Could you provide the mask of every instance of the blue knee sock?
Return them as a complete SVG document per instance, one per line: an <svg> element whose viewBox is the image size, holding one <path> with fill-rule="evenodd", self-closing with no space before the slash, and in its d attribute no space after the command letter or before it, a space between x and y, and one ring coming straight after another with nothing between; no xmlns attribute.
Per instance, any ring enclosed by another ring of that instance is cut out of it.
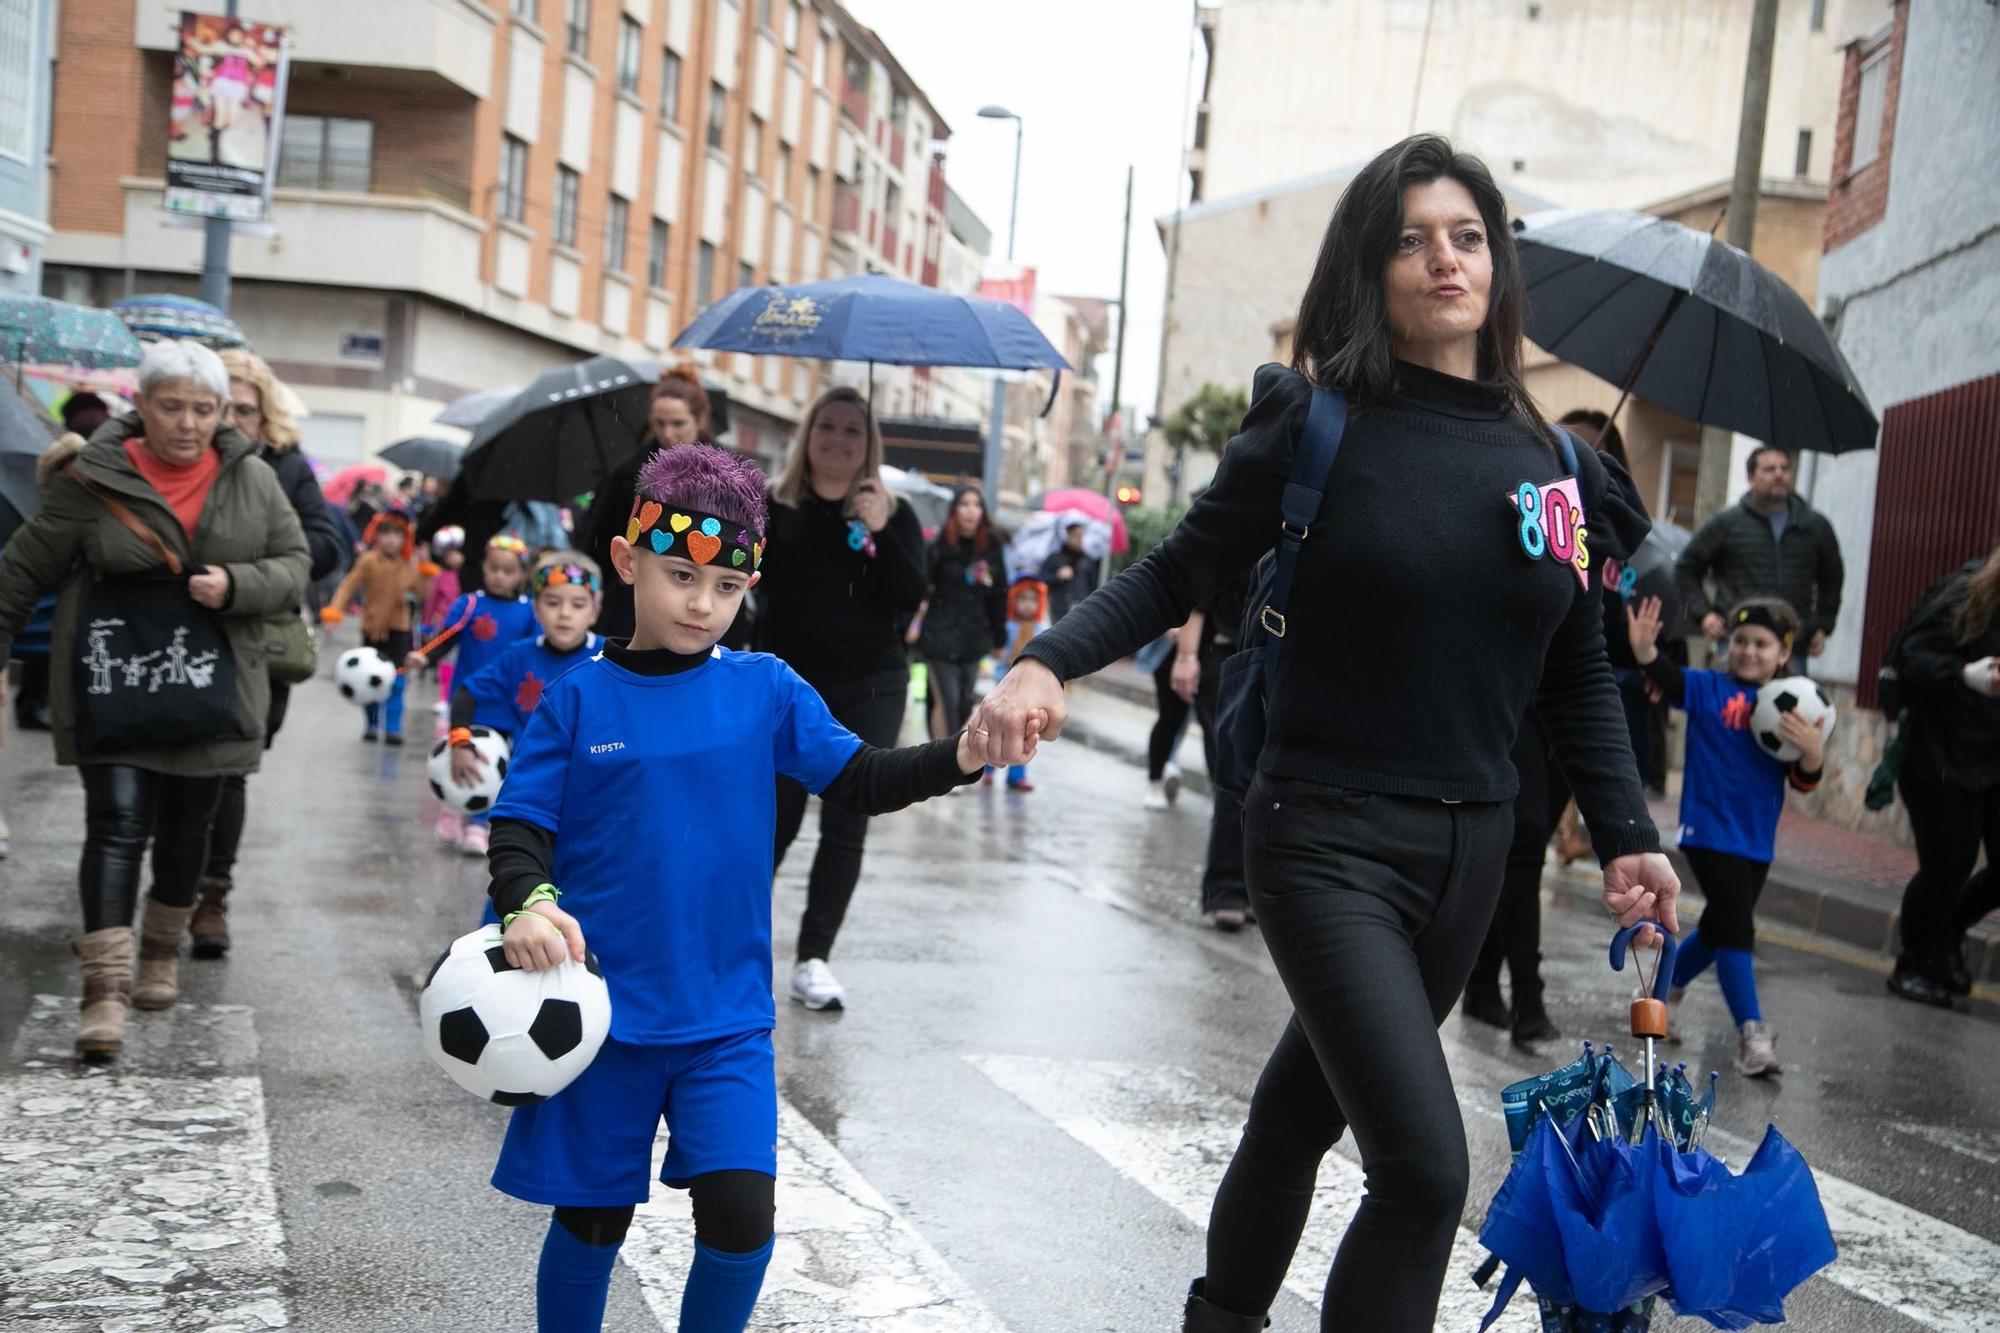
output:
<svg viewBox="0 0 2000 1333"><path fill-rule="evenodd" d="M1756 985L1753 955L1748 949L1723 949L1715 951L1715 961L1719 981L1734 1022L1740 1027L1744 1022L1762 1020Z"/></svg>
<svg viewBox="0 0 2000 1333"><path fill-rule="evenodd" d="M384 708L385 731L391 734L402 734L406 678L399 674L396 678Z"/></svg>
<svg viewBox="0 0 2000 1333"><path fill-rule="evenodd" d="M1698 929L1679 939L1675 966L1671 983L1674 988L1684 988L1715 961L1716 953L1702 939Z"/></svg>
<svg viewBox="0 0 2000 1333"><path fill-rule="evenodd" d="M537 1277L537 1312L539 1333L600 1333L611 1274L620 1245L591 1245L578 1238L559 1222L552 1219L543 1245Z"/></svg>
<svg viewBox="0 0 2000 1333"><path fill-rule="evenodd" d="M679 1333L743 1333L757 1301L774 1246L774 1237L754 1252L732 1253L718 1250L696 1241L694 1258L682 1298L678 1327Z"/></svg>

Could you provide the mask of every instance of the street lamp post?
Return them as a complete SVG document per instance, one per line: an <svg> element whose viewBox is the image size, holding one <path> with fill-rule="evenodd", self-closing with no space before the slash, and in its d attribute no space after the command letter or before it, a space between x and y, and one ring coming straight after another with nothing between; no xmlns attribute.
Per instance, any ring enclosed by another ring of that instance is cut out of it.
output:
<svg viewBox="0 0 2000 1333"><path fill-rule="evenodd" d="M1020 178L1023 121L1019 115L999 105L988 105L978 110L977 115L982 118L1014 121L1016 128L1016 134L1007 246L1007 258L1010 264L1014 261L1016 227Z"/></svg>
<svg viewBox="0 0 2000 1333"><path fill-rule="evenodd" d="M988 505L997 503L999 488L1006 416L1006 385L1003 372L995 371L989 417L988 446L985 453L982 481ZM981 118L1014 121L1016 128L1016 139L1007 241L1007 260L1011 266L1014 259L1020 176L1023 122L1018 114L996 104L989 104L976 113Z"/></svg>

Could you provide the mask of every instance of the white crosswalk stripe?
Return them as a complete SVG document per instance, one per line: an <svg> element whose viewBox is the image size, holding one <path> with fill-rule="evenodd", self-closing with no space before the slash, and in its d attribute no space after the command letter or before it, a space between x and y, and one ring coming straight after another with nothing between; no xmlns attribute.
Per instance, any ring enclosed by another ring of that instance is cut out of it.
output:
<svg viewBox="0 0 2000 1333"><path fill-rule="evenodd" d="M894 1206L867 1183L839 1151L789 1104L781 1102L778 1146L777 1243L751 1329L827 1333L1007 1333L1005 1329ZM674 1327L695 1238L688 1194L655 1186L652 1201L639 1209L620 1257L640 1279L648 1303L664 1329ZM656 1146L655 1168L665 1146L664 1136Z"/></svg>
<svg viewBox="0 0 2000 1333"><path fill-rule="evenodd" d="M284 1247L273 1183L261 1081L244 1074L180 1077L121 1072L71 1073L35 1060L0 1079L0 1327L32 1333L132 1333L145 1330L239 1333L288 1327ZM75 1000L40 995L23 1037L31 1041L39 1017L73 1023ZM247 1010L207 1015L248 1022ZM190 1005L187 1022L204 1017Z"/></svg>
<svg viewBox="0 0 2000 1333"><path fill-rule="evenodd" d="M1220 1093L1185 1071L1162 1066L995 1055L967 1057L986 1076L1198 1226L1206 1227L1216 1188L1237 1144L1247 1107L1242 1101ZM1359 1166L1337 1152L1327 1157L1319 1175L1312 1212L1285 1283L1287 1289L1317 1307L1339 1238L1363 1195L1363 1177ZM1492 1297L1463 1282L1446 1284L1436 1328L1458 1331L1475 1328ZM1455 1238L1450 1272L1466 1274L1485 1256L1471 1233L1461 1228ZM1529 1312L1532 1302L1518 1298L1495 1327L1510 1333L1532 1333L1539 1325Z"/></svg>

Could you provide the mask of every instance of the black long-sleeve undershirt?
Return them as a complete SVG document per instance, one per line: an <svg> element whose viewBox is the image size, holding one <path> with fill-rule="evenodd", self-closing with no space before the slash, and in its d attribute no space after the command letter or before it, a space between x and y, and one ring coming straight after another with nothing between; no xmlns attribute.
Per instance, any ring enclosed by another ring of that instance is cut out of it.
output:
<svg viewBox="0 0 2000 1333"><path fill-rule="evenodd" d="M977 779L978 772L962 773L957 760L958 735L938 740L889 750L863 744L829 785L819 793L822 799L856 815L888 814ZM528 821L502 818L492 821L489 849L490 897L501 918L516 911L538 885L554 882L555 834ZM669 674L698 665L708 654L683 655L664 650L636 653L623 645L606 644L604 652L617 666L643 674Z"/></svg>

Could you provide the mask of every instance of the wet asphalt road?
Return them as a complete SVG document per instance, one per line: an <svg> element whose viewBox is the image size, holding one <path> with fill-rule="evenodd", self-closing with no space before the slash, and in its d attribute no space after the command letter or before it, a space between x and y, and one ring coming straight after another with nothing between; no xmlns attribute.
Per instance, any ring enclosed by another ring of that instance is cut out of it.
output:
<svg viewBox="0 0 2000 1333"><path fill-rule="evenodd" d="M1032 795L979 787L875 823L864 880L833 961L852 998L846 1013L815 1016L783 1003L777 1042L782 1093L1004 1328L1024 1333L1177 1329L1180 1292L1202 1266L1202 1229L1145 1176L986 1072L995 1057L1034 1057L1033 1068L1167 1070L1224 1108L1245 1097L1288 1009L1256 934L1217 935L1193 911L1206 814L1192 798L1165 815L1140 811L1141 776L1123 761L1062 743L1035 766ZM103 1077L252 1075L260 1087L285 1265L277 1284L293 1327L314 1330L479 1330L532 1327L532 1270L546 1214L496 1194L485 1184L505 1114L471 1101L428 1065L415 1039L414 989L438 949L477 920L483 868L432 843L421 744L399 752L358 744L359 718L322 679L296 693L290 723L253 791L235 910L238 949L226 963L187 964L189 1000L222 1010L235 1037L202 1053L139 1033L126 1069L79 1080L42 1052L66 1040L70 1009L37 1012L36 994L73 996L74 865L81 832L80 784L50 764L47 737L11 735L0 752L0 804L13 828L13 856L0 866L0 1050L12 1049L0 1081L63 1078L82 1097ZM1990 1262L2000 1238L2000 1029L1990 1017L1922 1010L1888 999L1877 974L1809 953L1767 946L1761 959L1764 998L1788 1072L1769 1084L1724 1075L1718 1130L1752 1143L1773 1120L1890 1240L1847 1285L1816 1279L1790 1305L1797 1326L1834 1333L1998 1327L1990 1305L1926 1271ZM1551 871L1545 942L1554 1015L1567 1034L1619 1039L1629 985L1604 967L1602 915ZM1503 1035L1453 1017L1444 1025L1476 1164L1466 1222L1472 1229L1507 1165L1496 1095L1500 1085L1568 1059L1567 1043L1538 1057L1511 1050ZM1734 1039L1712 985L1688 1004L1690 1066L1727 1069ZM812 818L777 883L780 980L801 905ZM631 1268L619 1268L606 1328L662 1328ZM1273 1313L1280 1330L1318 1327L1313 1306L1289 1291ZM0 1172L0 1234L29 1215ZM866 1327L938 1328L915 1315ZM47 1312L19 1328L69 1327ZM1933 1240L1911 1218L1943 1224Z"/></svg>

